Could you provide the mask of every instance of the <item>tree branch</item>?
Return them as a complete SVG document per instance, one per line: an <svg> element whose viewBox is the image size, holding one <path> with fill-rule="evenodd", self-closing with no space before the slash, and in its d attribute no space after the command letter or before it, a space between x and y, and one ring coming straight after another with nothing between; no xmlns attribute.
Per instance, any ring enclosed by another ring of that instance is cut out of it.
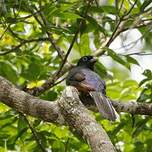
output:
<svg viewBox="0 0 152 152"><path fill-rule="evenodd" d="M24 40L19 44L13 47L13 48L6 51L0 51L0 56L5 55L6 55L13 52L17 52L18 49L27 43L37 42L44 41L49 41L49 39L47 38L38 38L36 39Z"/></svg>
<svg viewBox="0 0 152 152"><path fill-rule="evenodd" d="M83 105L79 99L79 97L77 91L74 87L67 87L63 92L60 98L56 101L55 102L45 101L32 96L18 89L8 81L4 78L0 76L0 101L22 113L24 113L32 116L41 118L42 120L51 122L56 123L63 124L67 123L69 126L73 128L87 141L91 148L93 152L115 152L115 149L109 138L106 133L101 127L89 113L89 111Z"/></svg>
<svg viewBox="0 0 152 152"><path fill-rule="evenodd" d="M52 33L47 30L44 32L46 33L51 44L56 51L57 51L58 55L61 59L62 60L63 60L64 52L59 48L61 47L57 46L55 41L52 35ZM38 15L40 15L40 16L42 20L43 24L41 22L38 18L36 14L34 15L33 15L39 24L41 25L42 29L47 29L47 27L49 24L44 15L42 11L40 11ZM37 7L35 5L33 6L36 11L38 11ZM42 10L42 8L39 9ZM32 14L34 14L33 12ZM31 11L32 13L32 10Z"/></svg>
<svg viewBox="0 0 152 152"><path fill-rule="evenodd" d="M105 148L109 143L111 148L112 148L110 141L106 142L105 141L109 140L103 129L96 122L89 114L88 110L82 104L79 99L78 94L76 89L72 87L67 87L63 92L61 97L56 101L52 102L43 100L32 96L18 89L8 81L4 78L0 76L0 101L18 111L22 113L37 117L45 121L46 121L59 124L63 124L68 123L68 125L76 129L76 131L82 135L88 142L90 144L93 151L97 152L97 150L100 146ZM118 112L126 112L132 114L148 115L152 116L152 104L150 103L126 102L112 101L112 103L115 108ZM92 100L91 103L95 103Z"/></svg>
<svg viewBox="0 0 152 152"><path fill-rule="evenodd" d="M152 104L150 103L143 103L135 102L131 101L127 102L113 101L112 103L114 107L115 107L118 112L125 112L135 115L133 114L143 115L147 115L152 116Z"/></svg>
<svg viewBox="0 0 152 152"><path fill-rule="evenodd" d="M58 104L59 103L55 102L45 101L38 98L32 96L18 89L8 81L4 78L0 76L0 101L18 111L22 113L30 115L36 117L40 118L45 121L62 124L63 122L64 124L64 120L59 109Z"/></svg>
<svg viewBox="0 0 152 152"><path fill-rule="evenodd" d="M32 96L18 89L8 81L4 78L0 76L0 101L18 111L25 114L40 118L45 121L46 121L59 124L63 124L68 123L68 125L76 129L76 131L80 134L87 140L91 147L93 151L97 152L101 150L100 146L104 149L105 149L107 145L112 148L113 147L107 136L104 131L89 114L88 110L82 104L79 99L78 94L76 89L72 87L67 87L63 92L61 97L56 101L52 102L43 100ZM115 108L118 112L126 112L132 114L148 115L152 116L152 104L150 103L126 102L112 101L112 103ZM90 103L94 103L93 101Z"/></svg>
<svg viewBox="0 0 152 152"><path fill-rule="evenodd" d="M73 65L68 63L67 64L67 59L71 51L76 40L82 26L83 22L83 20L81 20L79 24L78 28L77 28L73 38L72 39L71 43L68 49L66 54L65 54L63 59L62 60L61 64L58 70L47 80L45 82L41 87L37 87L30 89L25 88L25 91L31 94L32 95L38 96L40 94L49 89L53 86L54 86L55 82L56 81L62 76L69 70L73 67ZM84 19L85 18L89 8L90 8L91 1L88 1L88 3L85 11L83 15ZM37 17L38 16L34 16L40 25L43 26L42 24ZM46 21L42 14L41 13L43 22L47 22Z"/></svg>
<svg viewBox="0 0 152 152"><path fill-rule="evenodd" d="M89 113L89 112L84 106L81 102L79 98L78 93L76 89L72 87L67 87L67 88L61 97L59 101L59 105L62 113L69 126L75 129L88 143L90 145L93 152L115 152L115 149L106 133L102 127L101 129L101 127Z"/></svg>

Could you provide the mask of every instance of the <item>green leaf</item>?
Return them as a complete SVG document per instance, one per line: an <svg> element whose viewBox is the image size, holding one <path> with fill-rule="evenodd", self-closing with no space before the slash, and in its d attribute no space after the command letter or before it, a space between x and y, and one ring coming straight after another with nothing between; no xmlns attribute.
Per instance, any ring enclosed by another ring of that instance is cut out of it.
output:
<svg viewBox="0 0 152 152"><path fill-rule="evenodd" d="M116 127L115 128L112 132L112 135L114 136L118 135L116 134L119 133L121 129L123 129L126 124L125 120L124 122L123 120L122 123L121 123Z"/></svg>
<svg viewBox="0 0 152 152"><path fill-rule="evenodd" d="M57 92L56 92L52 90L48 92L46 93L48 94L41 96L42 99L52 101L56 100L57 96Z"/></svg>
<svg viewBox="0 0 152 152"><path fill-rule="evenodd" d="M135 88L139 86L138 85L137 81L133 80L129 80L131 79L124 81L123 86L123 88L127 88L131 86L134 86Z"/></svg>
<svg viewBox="0 0 152 152"><path fill-rule="evenodd" d="M37 64L33 62L33 63L30 64L28 69L26 69L28 70L23 73L23 77L24 77L29 80L37 80L39 75L41 71L40 65Z"/></svg>
<svg viewBox="0 0 152 152"><path fill-rule="evenodd" d="M20 23L22 22L15 24L16 25L12 27L12 30L15 32L25 32L25 28L24 25L25 27L24 23Z"/></svg>
<svg viewBox="0 0 152 152"><path fill-rule="evenodd" d="M5 62L0 62L0 75L6 78L15 84L18 78L16 70L15 70L13 65L10 63L6 61L7 62L3 61Z"/></svg>
<svg viewBox="0 0 152 152"><path fill-rule="evenodd" d="M21 69L23 70L22 75L25 79L32 81L38 80L46 77L47 71L47 70L44 64L43 65L43 61L40 57L36 56L33 55L30 59L28 67L25 69Z"/></svg>
<svg viewBox="0 0 152 152"><path fill-rule="evenodd" d="M79 47L81 56L82 56L86 55L91 54L90 43L89 37L88 33L84 33L82 36L81 34Z"/></svg>
<svg viewBox="0 0 152 152"><path fill-rule="evenodd" d="M86 18L89 23L97 30L97 29L101 32L105 34L106 34L106 32L105 28L98 24L98 23L93 17L89 16L86 17Z"/></svg>
<svg viewBox="0 0 152 152"><path fill-rule="evenodd" d="M101 13L105 12L103 13L112 14L116 14L116 12L117 12L115 7L114 6L106 5L108 6L103 6L95 7L97 6L92 6L90 9L91 12Z"/></svg>
<svg viewBox="0 0 152 152"><path fill-rule="evenodd" d="M130 70L130 66L129 63L128 63L123 59L121 58L123 57L121 57L112 50L108 48L104 48L107 50L109 56L110 56L116 61L127 68L128 69Z"/></svg>
<svg viewBox="0 0 152 152"><path fill-rule="evenodd" d="M143 72L143 75L150 79L152 79L152 74L151 70L147 69Z"/></svg>
<svg viewBox="0 0 152 152"><path fill-rule="evenodd" d="M149 6L152 2L151 0L145 0L141 7L140 8L141 11L143 12L147 6Z"/></svg>
<svg viewBox="0 0 152 152"><path fill-rule="evenodd" d="M128 55L125 56L128 62L134 64L139 65L138 61L132 57Z"/></svg>
<svg viewBox="0 0 152 152"><path fill-rule="evenodd" d="M76 14L72 12L58 12L54 15L61 18L62 19L68 20L67 19L75 20L79 18L83 18L77 14Z"/></svg>
<svg viewBox="0 0 152 152"><path fill-rule="evenodd" d="M106 13L112 14L116 14L117 13L116 8L117 7L111 6L101 6L100 8Z"/></svg>
<svg viewBox="0 0 152 152"><path fill-rule="evenodd" d="M137 137L142 131L142 129L143 131L146 126L146 124L150 119L150 117L147 117L147 118L140 121L136 124L136 127L132 134L133 138Z"/></svg>
<svg viewBox="0 0 152 152"><path fill-rule="evenodd" d="M27 123L25 119L26 118L21 115L19 115L18 124L18 132L19 132L28 127Z"/></svg>
<svg viewBox="0 0 152 152"><path fill-rule="evenodd" d="M95 67L95 71L103 78L105 78L107 75L107 71L105 66L101 63L100 62L96 62Z"/></svg>
<svg viewBox="0 0 152 152"><path fill-rule="evenodd" d="M146 83L146 82L150 80L149 78L146 78L142 80L139 84L139 86L141 86Z"/></svg>

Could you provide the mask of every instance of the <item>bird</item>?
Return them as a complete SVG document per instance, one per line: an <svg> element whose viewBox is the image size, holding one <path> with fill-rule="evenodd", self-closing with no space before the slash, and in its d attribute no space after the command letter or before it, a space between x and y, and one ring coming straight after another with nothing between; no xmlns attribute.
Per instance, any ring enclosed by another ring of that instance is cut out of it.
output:
<svg viewBox="0 0 152 152"><path fill-rule="evenodd" d="M106 95L106 88L105 81L101 79L101 78L94 70L94 66L97 60L97 58L90 55L89 55L81 57L81 58L78 60L77 65L70 70L66 78L66 85L69 86L74 86L80 93L85 94L91 96L91 97L94 101L102 117L111 121L115 121L117 119L118 115L109 99Z"/></svg>

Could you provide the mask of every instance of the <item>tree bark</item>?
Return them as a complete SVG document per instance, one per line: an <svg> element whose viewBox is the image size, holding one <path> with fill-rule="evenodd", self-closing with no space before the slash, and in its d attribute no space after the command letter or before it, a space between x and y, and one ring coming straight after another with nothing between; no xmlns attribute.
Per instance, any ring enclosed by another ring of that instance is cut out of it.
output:
<svg viewBox="0 0 152 152"><path fill-rule="evenodd" d="M93 152L114 152L116 151L108 136L105 131L96 121L93 116L91 116L89 112L81 102L79 98L78 93L76 89L72 87L67 87L63 93L59 101L59 105L62 113L67 123L73 128L81 135L83 135L83 138L86 139L91 148Z"/></svg>
<svg viewBox="0 0 152 152"><path fill-rule="evenodd" d="M90 145L93 152L111 152L115 151L115 149L106 133L100 125L95 121L94 117L89 114L89 112L81 102L79 98L78 93L76 89L72 87L67 87L63 92L61 96L58 100L53 102L40 99L30 95L18 89L7 80L4 78L0 76L0 101L18 111L25 114L40 118L45 121L61 124L68 124L70 127L75 129L88 143ZM152 104L141 103L133 102L123 102L113 101L112 103L118 112L127 112L132 114L151 115L152 115Z"/></svg>
<svg viewBox="0 0 152 152"><path fill-rule="evenodd" d="M0 101L18 111L25 114L30 115L34 117L37 117L45 121L62 124L64 123L64 121L63 117L60 112L59 107L57 102L52 102L44 100L42 100L36 97L30 95L25 92L18 89L8 81L2 77L0 75Z"/></svg>
<svg viewBox="0 0 152 152"><path fill-rule="evenodd" d="M115 148L111 142L108 136L102 127L96 121L94 117L89 114L89 112L81 102L79 98L77 90L73 87L67 87L63 92L61 96L57 101L53 102L51 102L39 99L28 94L18 89L8 81L2 77L0 75L0 101L18 111L35 117L38 117L45 121L54 122L52 123L68 124L70 127L75 129L78 134L79 134L87 141L91 148L93 152L115 152Z"/></svg>

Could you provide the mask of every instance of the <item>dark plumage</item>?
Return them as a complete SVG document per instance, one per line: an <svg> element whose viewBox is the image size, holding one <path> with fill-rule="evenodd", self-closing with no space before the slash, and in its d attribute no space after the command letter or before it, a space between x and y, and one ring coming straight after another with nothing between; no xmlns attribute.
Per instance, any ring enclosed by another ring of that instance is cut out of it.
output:
<svg viewBox="0 0 152 152"><path fill-rule="evenodd" d="M92 98L93 98L98 109L102 116L107 119L113 121L117 118L116 113L110 101L106 96L106 90L105 83L100 77L97 73L94 72L94 65L96 61L96 59L92 56L85 56L81 58L80 59L77 64L77 66L72 69L69 73L66 80L66 84L69 85L76 87L79 91L83 93L90 94Z"/></svg>

